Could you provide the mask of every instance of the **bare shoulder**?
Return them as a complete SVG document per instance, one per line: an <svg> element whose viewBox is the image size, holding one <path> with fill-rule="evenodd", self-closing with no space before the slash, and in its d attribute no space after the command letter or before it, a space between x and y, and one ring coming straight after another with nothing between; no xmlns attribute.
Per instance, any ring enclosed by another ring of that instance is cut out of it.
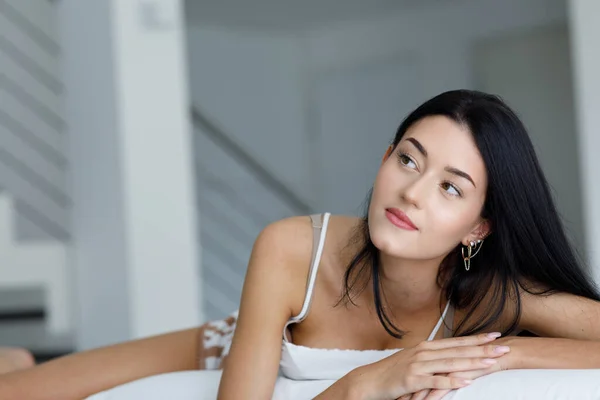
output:
<svg viewBox="0 0 600 400"><path fill-rule="evenodd" d="M313 250L313 238L314 232L310 216L296 216L276 221L266 226L257 237L253 248L248 270L247 278L262 286L268 281L277 286L285 296L284 302L288 305L291 315L295 315L300 311L304 299L306 286ZM327 230L325 249L323 257L329 263L339 264L337 260L341 255L359 219L354 217L336 215L331 217Z"/></svg>
<svg viewBox="0 0 600 400"><path fill-rule="evenodd" d="M253 255L264 255L264 253L268 253L271 260L278 259L282 261L281 267L287 269L289 268L293 270L297 263L302 263L308 257L310 260L310 252L312 244L312 231L310 218L306 216L296 216L279 220L268 225L261 231L256 240L253 249Z"/></svg>
<svg viewBox="0 0 600 400"><path fill-rule="evenodd" d="M259 252L266 251L284 258L293 264L288 264L292 269L296 261L308 268L310 263L312 251L314 233L312 227L312 223L309 216L295 216L276 221L266 226L258 236L254 246L254 250ZM341 245L345 244L354 231L360 220L356 217L340 215L331 215L327 235L328 242ZM337 248L337 246L331 246L330 247Z"/></svg>
<svg viewBox="0 0 600 400"><path fill-rule="evenodd" d="M287 309L286 320L301 309L304 296L305 287L312 251L312 225L309 216L295 216L276 221L266 226L256 238L251 255L245 282L245 286L254 285L259 286L261 291L269 290L277 292L280 304L285 304Z"/></svg>

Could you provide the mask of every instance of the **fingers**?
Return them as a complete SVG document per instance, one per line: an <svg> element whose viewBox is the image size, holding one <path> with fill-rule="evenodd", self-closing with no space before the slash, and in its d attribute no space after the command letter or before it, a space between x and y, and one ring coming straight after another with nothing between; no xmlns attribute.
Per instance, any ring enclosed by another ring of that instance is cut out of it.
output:
<svg viewBox="0 0 600 400"><path fill-rule="evenodd" d="M416 355L416 359L419 361L426 361L438 359L453 358L497 358L511 351L508 346L499 346L492 344L487 345L471 346L466 346L434 350L421 350Z"/></svg>
<svg viewBox="0 0 600 400"><path fill-rule="evenodd" d="M422 350L438 350L455 347L474 346L479 346L479 345L491 342L502 335L498 332L492 332L492 333L461 337L435 340L423 342L416 347Z"/></svg>
<svg viewBox="0 0 600 400"><path fill-rule="evenodd" d="M423 390L422 390L413 394L411 398L411 400L422 400L426 399L430 391L429 389L425 389Z"/></svg>
<svg viewBox="0 0 600 400"><path fill-rule="evenodd" d="M483 376L488 375L499 370L500 369L496 365L483 369L475 370L460 372L455 372L448 375L449 377L469 380L473 380Z"/></svg>
<svg viewBox="0 0 600 400"><path fill-rule="evenodd" d="M457 372L446 375L449 377L454 378L464 379L470 381L497 371L497 368L495 366L484 369L476 370L461 372ZM428 395L422 400L440 400L451 391L447 389L435 389L430 391Z"/></svg>
<svg viewBox="0 0 600 400"><path fill-rule="evenodd" d="M414 371L420 375L431 374L436 374L475 370L488 368L497 363L497 359L483 358L449 358L447 359L443 359L420 362L413 364Z"/></svg>
<svg viewBox="0 0 600 400"><path fill-rule="evenodd" d="M422 377L419 380L419 384L415 386L413 390L417 392L421 390L440 389L458 389L467 386L471 384L471 380L458 377L454 377L441 375L433 375L426 377Z"/></svg>
<svg viewBox="0 0 600 400"><path fill-rule="evenodd" d="M444 396L450 392L450 390L432 390L424 400L441 400Z"/></svg>

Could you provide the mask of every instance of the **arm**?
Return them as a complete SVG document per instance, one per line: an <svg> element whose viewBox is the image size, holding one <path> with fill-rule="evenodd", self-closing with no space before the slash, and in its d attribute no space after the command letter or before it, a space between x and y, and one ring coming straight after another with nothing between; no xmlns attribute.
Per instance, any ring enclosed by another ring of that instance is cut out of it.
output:
<svg viewBox="0 0 600 400"><path fill-rule="evenodd" d="M506 369L535 368L570 369L600 368L600 302L564 293L559 293L547 296L538 296L523 292L523 312L520 327L543 337L538 338L512 337L500 339L512 349L510 357L505 358L507 362Z"/></svg>
<svg viewBox="0 0 600 400"><path fill-rule="evenodd" d="M312 245L312 230L307 218L292 218L277 222L266 227L257 239L252 252L244 284L238 320L230 351L220 383L218 400L239 399L271 399L278 371L281 352L283 327L287 321L302 304Z"/></svg>
<svg viewBox="0 0 600 400"><path fill-rule="evenodd" d="M600 368L600 341L587 341L576 339L510 337L498 341L511 348L511 354L506 359L502 366L503 369L593 369Z"/></svg>
<svg viewBox="0 0 600 400"><path fill-rule="evenodd" d="M459 371L477 371L496 363L502 358L504 353L495 351L497 344L492 344L499 334L485 334L456 338L427 341L421 343L415 347L400 351L377 362L356 368L339 380L318 396L314 400L335 400L339 399L362 400L380 400L412 398L412 393L421 391L425 395L432 389L454 389L464 387L470 384L470 380L446 375Z"/></svg>
<svg viewBox="0 0 600 400"><path fill-rule="evenodd" d="M74 354L57 359L26 370L0 375L0 398L9 400L16 399L44 400L59 399L80 399L109 388L141 378L162 373L196 369L198 361L198 345L201 328L190 329Z"/></svg>
<svg viewBox="0 0 600 400"><path fill-rule="evenodd" d="M505 369L575 369L600 368L600 302L564 293L558 293L547 296L543 295L534 295L522 290L522 313L519 328L535 333L540 338L516 337L506 337L497 340L497 344L510 347L510 351L500 362L486 370L451 374L450 376L472 379ZM436 390L429 393L419 393L413 400L440 400L448 391L446 390Z"/></svg>

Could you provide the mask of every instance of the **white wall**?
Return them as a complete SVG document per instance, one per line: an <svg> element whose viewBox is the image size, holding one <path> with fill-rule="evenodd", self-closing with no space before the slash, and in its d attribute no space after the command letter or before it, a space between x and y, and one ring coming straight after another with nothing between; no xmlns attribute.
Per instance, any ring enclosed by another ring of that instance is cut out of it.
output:
<svg viewBox="0 0 600 400"><path fill-rule="evenodd" d="M597 153L600 148L600 136L597 131L600 124L600 75L600 53L598 42L600 35L600 27L598 23L600 16L600 3L595 0L569 0L569 10L571 33L572 55L574 64L575 98L577 109L577 122L579 137L580 164L582 172L583 210L585 217L586 240L590 263L597 284L600 284L600 210L598 206L600 202L600 188L597 183L597 177L600 170L600 158Z"/></svg>
<svg viewBox="0 0 600 400"><path fill-rule="evenodd" d="M319 115L317 158L319 162L319 173L314 179L319 182L321 195L319 203L322 209L334 213L362 215L364 210L363 204L367 194L372 186L383 155L403 116L407 111L417 106L422 99L424 77L417 64L409 56L341 70L319 75L313 87L314 103Z"/></svg>
<svg viewBox="0 0 600 400"><path fill-rule="evenodd" d="M476 80L479 88L501 95L513 107L525 121L542 167L548 177L555 201L561 213L565 227L574 244L583 254L585 250L580 177L581 176L578 152L578 135L576 134L572 76L569 41L567 27L562 25L546 27L481 41L474 50Z"/></svg>
<svg viewBox="0 0 600 400"><path fill-rule="evenodd" d="M445 62L447 56L474 39L565 20L566 14L564 0L508 0L500 2L492 0L464 0L459 2L431 2L426 6L409 8L400 12L380 17L338 24L309 32L310 65L312 69L338 69L346 65L352 65L370 60L382 60L391 56L413 52L412 57L431 61L426 63L432 68L441 63L447 69L458 76L463 76L469 69L455 69L455 61ZM443 72L442 77L452 75ZM429 76L430 79L440 79L435 76ZM446 79L445 84L454 83Z"/></svg>
<svg viewBox="0 0 600 400"><path fill-rule="evenodd" d="M116 94L111 37L112 33L107 22L110 17L110 2L94 2L94 6L84 6L81 2L64 0L59 3L59 13L62 42L64 49L64 70L65 84L69 94L66 103L66 112L71 139L69 145L70 161L74 167L71 186L75 206L73 210L73 265L80 265L86 275L73 276L75 298L80 301L76 309L77 317L75 323L80 337L78 347L85 348L104 341L108 343L126 339L130 335L128 323L130 316L127 295L127 281L123 271L123 266L126 255L125 233L121 222L124 218L124 205L120 202L123 188L118 184L120 172L117 123ZM86 21L85 29L76 22L85 13L96 16ZM96 300L83 301L83 295ZM95 269L86 266L96 265Z"/></svg>
<svg viewBox="0 0 600 400"><path fill-rule="evenodd" d="M67 113L71 135L69 150L72 162L74 287L77 301L76 321L78 350L198 325L202 317L199 307L199 279L191 136L189 122L183 30L179 2L160 0L143 2L62 0L60 4L61 34L64 45L65 84L68 90Z"/></svg>
<svg viewBox="0 0 600 400"><path fill-rule="evenodd" d="M311 172L311 147L307 139L303 79L305 59L301 43L296 36L280 36L263 33L190 27L188 34L191 97L194 104L214 120L252 155L259 159L274 174L287 183L292 185L301 197L310 200L312 191Z"/></svg>

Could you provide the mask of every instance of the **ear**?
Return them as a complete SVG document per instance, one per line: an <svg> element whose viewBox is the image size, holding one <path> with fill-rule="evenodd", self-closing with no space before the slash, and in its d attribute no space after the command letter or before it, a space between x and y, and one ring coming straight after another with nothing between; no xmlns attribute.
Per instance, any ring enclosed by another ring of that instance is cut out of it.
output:
<svg viewBox="0 0 600 400"><path fill-rule="evenodd" d="M382 159L382 164L389 158L392 153L394 149L393 145L391 144L390 144L387 149Z"/></svg>
<svg viewBox="0 0 600 400"><path fill-rule="evenodd" d="M472 241L482 240L491 234L491 223L486 219L482 219L466 237L462 240L463 245L467 246Z"/></svg>

